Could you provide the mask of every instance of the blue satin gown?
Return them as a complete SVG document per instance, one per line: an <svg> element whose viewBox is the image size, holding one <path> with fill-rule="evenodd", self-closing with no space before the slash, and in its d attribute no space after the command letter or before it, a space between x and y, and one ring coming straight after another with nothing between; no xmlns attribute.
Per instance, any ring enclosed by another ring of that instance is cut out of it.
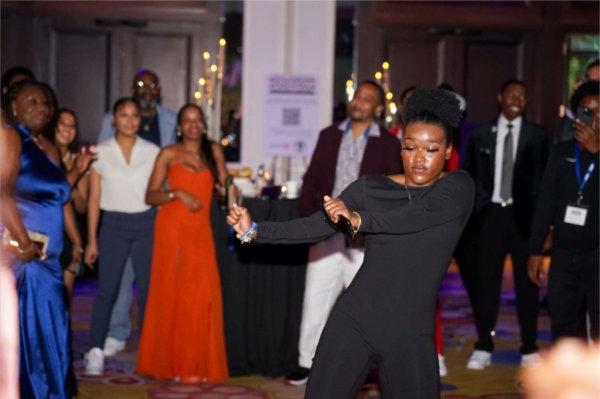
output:
<svg viewBox="0 0 600 399"><path fill-rule="evenodd" d="M26 228L46 234L49 238L47 250L47 259L17 263L14 269L17 283L19 312L20 358L20 386L22 398L71 398L73 382L70 378L70 355L69 316L63 280L63 272L59 259L63 244L63 204L70 198L70 187L61 168L52 161L37 146L26 128L18 125L17 130L22 140L22 148L20 156L20 168L13 194L20 214Z"/></svg>

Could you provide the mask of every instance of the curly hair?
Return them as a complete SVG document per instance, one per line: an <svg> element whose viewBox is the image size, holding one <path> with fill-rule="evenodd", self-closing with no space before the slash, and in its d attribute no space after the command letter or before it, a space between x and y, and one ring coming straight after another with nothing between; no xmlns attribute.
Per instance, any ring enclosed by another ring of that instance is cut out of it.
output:
<svg viewBox="0 0 600 399"><path fill-rule="evenodd" d="M447 143L452 143L452 130L458 128L462 117L462 113L460 109L459 102L454 95L446 90L437 88L428 89L424 88L418 88L410 96L404 108L403 117L406 127L412 123L421 122L433 124L442 127L445 133Z"/></svg>
<svg viewBox="0 0 600 399"><path fill-rule="evenodd" d="M581 84L576 90L572 96L570 101L570 105L572 112L576 113L580 103L584 97L591 96L596 96L600 95L600 83L597 81L588 81Z"/></svg>

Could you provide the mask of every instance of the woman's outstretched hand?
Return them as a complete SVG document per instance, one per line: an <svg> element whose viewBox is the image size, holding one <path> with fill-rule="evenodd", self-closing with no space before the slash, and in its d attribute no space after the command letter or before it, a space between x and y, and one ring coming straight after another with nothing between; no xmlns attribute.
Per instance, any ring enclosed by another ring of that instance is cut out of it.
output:
<svg viewBox="0 0 600 399"><path fill-rule="evenodd" d="M325 195L323 199L324 203L324 208L328 215L334 222L338 223L339 216L343 216L349 220L351 219L352 215L348 209L343 201L339 198L333 198Z"/></svg>
<svg viewBox="0 0 600 399"><path fill-rule="evenodd" d="M252 221L251 216L245 207L233 204L234 205L230 210L226 220L229 225L233 227L237 234L241 235L245 233L252 225Z"/></svg>
<svg viewBox="0 0 600 399"><path fill-rule="evenodd" d="M84 174L89 168L92 162L94 162L97 158L97 154L96 150L94 146L90 146L88 147L83 147L76 156L74 163L80 175Z"/></svg>

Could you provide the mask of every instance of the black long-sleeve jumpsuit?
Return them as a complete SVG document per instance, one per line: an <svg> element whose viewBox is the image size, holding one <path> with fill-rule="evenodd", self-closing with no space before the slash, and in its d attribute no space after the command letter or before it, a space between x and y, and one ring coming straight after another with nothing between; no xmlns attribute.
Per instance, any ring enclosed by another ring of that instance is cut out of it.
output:
<svg viewBox="0 0 600 399"><path fill-rule="evenodd" d="M362 220L360 231L365 235L365 254L364 263L352 283L339 298L331 313L320 339L313 364L305 398L342 399L354 398L361 388L370 363L374 360L379 361L381 389L384 398L439 398L438 364L434 342L434 316L437 293L452 256L453 251L471 211L474 197L474 184L467 172L457 171L444 176L431 186L422 188L410 187L406 188L385 176L369 176L355 181L340 196L350 210L359 212ZM265 222L258 225L257 242L282 243L301 243L319 241L334 232L319 212L311 216L286 222Z"/></svg>

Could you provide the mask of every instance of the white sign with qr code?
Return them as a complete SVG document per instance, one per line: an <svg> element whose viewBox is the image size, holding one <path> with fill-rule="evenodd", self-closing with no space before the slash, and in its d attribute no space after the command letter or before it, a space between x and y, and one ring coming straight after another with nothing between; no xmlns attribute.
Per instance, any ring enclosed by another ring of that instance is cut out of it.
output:
<svg viewBox="0 0 600 399"><path fill-rule="evenodd" d="M318 81L316 76L308 75L286 75L275 74L267 76L267 91L266 95L264 151L264 155L287 156L310 156L314 147L319 128L319 110Z"/></svg>

